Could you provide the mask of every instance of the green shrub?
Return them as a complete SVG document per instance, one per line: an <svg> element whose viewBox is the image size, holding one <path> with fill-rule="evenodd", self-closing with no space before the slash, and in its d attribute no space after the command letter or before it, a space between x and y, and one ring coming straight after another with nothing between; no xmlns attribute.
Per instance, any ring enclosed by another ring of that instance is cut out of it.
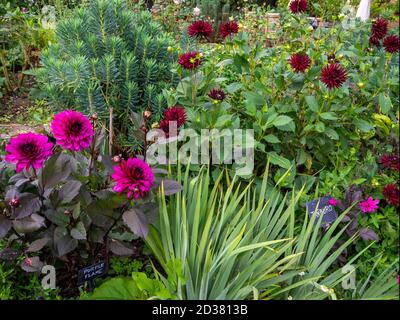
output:
<svg viewBox="0 0 400 320"><path fill-rule="evenodd" d="M115 121L114 126L126 135L128 131L129 117L131 111L151 110L155 116L160 115L167 105L162 93L162 89L174 86L175 80L171 68L175 62L175 56L166 50L173 42L172 38L161 30L159 25L152 21L150 13L143 11L135 14L123 0L97 0L92 2L88 8L76 8L71 17L59 21L55 37L58 42L42 53L41 62L43 67L37 70L37 79L44 94L55 109L78 109L88 113L96 113L106 120L110 113Z"/></svg>

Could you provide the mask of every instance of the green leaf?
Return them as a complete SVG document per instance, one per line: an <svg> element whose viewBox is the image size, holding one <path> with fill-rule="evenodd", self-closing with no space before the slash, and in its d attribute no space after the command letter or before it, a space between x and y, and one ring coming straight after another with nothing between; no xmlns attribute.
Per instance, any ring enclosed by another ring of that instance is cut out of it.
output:
<svg viewBox="0 0 400 320"><path fill-rule="evenodd" d="M231 121L232 117L232 115L228 114L226 114L219 117L218 118L215 124L215 127L218 128L224 127L227 124Z"/></svg>
<svg viewBox="0 0 400 320"><path fill-rule="evenodd" d="M289 169L291 166L291 162L287 159L279 155L275 152L269 152L268 155L271 163L279 166L285 169Z"/></svg>
<svg viewBox="0 0 400 320"><path fill-rule="evenodd" d="M86 240L86 230L84 225L80 220L76 225L71 231L70 233L73 238L79 240Z"/></svg>
<svg viewBox="0 0 400 320"><path fill-rule="evenodd" d="M382 113L387 114L393 107L390 97L387 96L383 93L382 92L379 96L378 101L379 101L379 105L381 109Z"/></svg>
<svg viewBox="0 0 400 320"><path fill-rule="evenodd" d="M330 138L334 140L339 140L339 136L337 132L334 130L330 128L325 128L325 129L324 133Z"/></svg>
<svg viewBox="0 0 400 320"><path fill-rule="evenodd" d="M359 128L362 131L367 133L373 129L373 125L368 122L362 119L356 119L355 118L354 123L358 129Z"/></svg>
<svg viewBox="0 0 400 320"><path fill-rule="evenodd" d="M325 130L325 124L322 122L317 122L315 126L315 130L318 132L323 133Z"/></svg>
<svg viewBox="0 0 400 320"><path fill-rule="evenodd" d="M243 88L243 84L239 82L234 82L236 83L232 83L227 86L226 89L228 93L232 94L239 90Z"/></svg>
<svg viewBox="0 0 400 320"><path fill-rule="evenodd" d="M331 112L323 112L325 113L321 113L320 116L322 119L329 120L337 120L338 118Z"/></svg>
<svg viewBox="0 0 400 320"><path fill-rule="evenodd" d="M280 115L274 120L272 124L276 127L284 126L289 124L289 123L293 122L292 118L288 117L290 116Z"/></svg>
<svg viewBox="0 0 400 320"><path fill-rule="evenodd" d="M117 277L109 280L105 282L99 287L95 289L93 294L87 298L95 300L132 300L141 298L141 293L134 280L126 277Z"/></svg>
<svg viewBox="0 0 400 320"><path fill-rule="evenodd" d="M265 140L270 143L274 144L276 143L280 143L281 141L280 142L279 138L272 134L268 134L267 136L264 136L264 140Z"/></svg>
<svg viewBox="0 0 400 320"><path fill-rule="evenodd" d="M307 96L306 95L305 100L310 109L315 112L318 112L319 108L319 105L315 97L313 96Z"/></svg>

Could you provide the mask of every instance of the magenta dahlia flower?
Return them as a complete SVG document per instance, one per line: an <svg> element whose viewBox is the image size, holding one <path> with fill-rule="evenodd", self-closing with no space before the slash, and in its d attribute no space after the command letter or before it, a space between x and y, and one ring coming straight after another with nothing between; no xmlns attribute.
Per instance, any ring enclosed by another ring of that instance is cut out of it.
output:
<svg viewBox="0 0 400 320"><path fill-rule="evenodd" d="M400 158L398 155L394 154L385 154L380 157L379 161L382 165L383 167L387 169L391 169L395 170L400 171Z"/></svg>
<svg viewBox="0 0 400 320"><path fill-rule="evenodd" d="M375 200L371 197L368 198L368 199L359 203L359 206L362 212L366 213L370 213L375 211L379 208L378 206L379 200Z"/></svg>
<svg viewBox="0 0 400 320"><path fill-rule="evenodd" d="M343 83L347 80L347 73L345 69L339 64L337 63L331 63L327 65L322 69L321 77L321 81L330 89L342 87Z"/></svg>
<svg viewBox="0 0 400 320"><path fill-rule="evenodd" d="M395 53L400 51L400 40L398 36L396 35L392 35L386 37L383 42L383 45L386 51L390 53Z"/></svg>
<svg viewBox="0 0 400 320"><path fill-rule="evenodd" d="M379 40L383 39L386 35L388 30L388 21L385 20L381 18L378 18L373 22L371 30L372 36L372 37L377 39Z"/></svg>
<svg viewBox="0 0 400 320"><path fill-rule="evenodd" d="M65 149L73 151L80 151L87 148L90 144L93 138L94 133L92 125L89 119L82 114L82 113L70 110L66 110L55 115L53 120L51 124L51 128L55 139L57 144L61 146Z"/></svg>
<svg viewBox="0 0 400 320"><path fill-rule="evenodd" d="M307 9L307 1L305 0L292 0L289 4L289 8L292 13L297 14L305 12Z"/></svg>
<svg viewBox="0 0 400 320"><path fill-rule="evenodd" d="M229 21L229 22L223 23L219 26L219 33L222 38L225 38L232 34L235 34L239 32L239 27L236 21Z"/></svg>
<svg viewBox="0 0 400 320"><path fill-rule="evenodd" d="M333 206L337 206L337 200L334 198L332 198L328 200L328 204L332 205Z"/></svg>
<svg viewBox="0 0 400 320"><path fill-rule="evenodd" d="M178 62L183 68L188 69L195 69L200 65L202 64L202 57L200 53L196 52L188 52L179 56Z"/></svg>
<svg viewBox="0 0 400 320"><path fill-rule="evenodd" d="M154 179L154 174L152 170L148 164L142 160L138 158L130 158L126 161L122 160L119 166L114 166L114 172L111 177L116 183L113 190L118 193L127 193L128 199L136 199L144 197L151 189L153 185Z"/></svg>
<svg viewBox="0 0 400 320"><path fill-rule="evenodd" d="M400 189L394 184L387 184L383 189L383 195L384 195L386 200L390 205L395 206L399 206L400 204Z"/></svg>
<svg viewBox="0 0 400 320"><path fill-rule="evenodd" d="M15 137L11 138L6 148L7 156L6 154L5 160L11 163L16 163L16 172L20 172L24 169L28 170L31 166L35 169L40 169L42 166L44 161L50 157L52 153L53 144L49 142L48 137L40 134L30 132L28 133L22 133Z"/></svg>
<svg viewBox="0 0 400 320"><path fill-rule="evenodd" d="M212 89L208 94L209 97L215 101L219 101L219 102L224 100L226 95L224 91L220 89Z"/></svg>
<svg viewBox="0 0 400 320"><path fill-rule="evenodd" d="M188 32L189 36L193 37L197 37L210 38L213 32L213 28L212 28L211 24L205 21L200 20L198 21L194 21L188 28Z"/></svg>
<svg viewBox="0 0 400 320"><path fill-rule="evenodd" d="M295 72L299 73L300 72L304 73L306 69L311 65L311 61L308 55L306 54L297 53L292 55L290 61L291 66Z"/></svg>

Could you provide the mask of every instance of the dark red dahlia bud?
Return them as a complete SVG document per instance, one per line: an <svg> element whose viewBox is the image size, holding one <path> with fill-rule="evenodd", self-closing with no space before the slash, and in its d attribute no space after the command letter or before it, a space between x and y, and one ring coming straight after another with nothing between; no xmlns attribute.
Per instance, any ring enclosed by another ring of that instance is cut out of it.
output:
<svg viewBox="0 0 400 320"><path fill-rule="evenodd" d="M143 115L146 120L150 118L152 116L152 112L148 110L144 111Z"/></svg>
<svg viewBox="0 0 400 320"><path fill-rule="evenodd" d="M15 197L14 198L10 200L9 205L10 203L10 206L15 208L19 206L20 205L20 201L19 198Z"/></svg>
<svg viewBox="0 0 400 320"><path fill-rule="evenodd" d="M223 90L219 89L212 89L209 93L208 95L213 101L220 102L224 100L225 98L225 92Z"/></svg>

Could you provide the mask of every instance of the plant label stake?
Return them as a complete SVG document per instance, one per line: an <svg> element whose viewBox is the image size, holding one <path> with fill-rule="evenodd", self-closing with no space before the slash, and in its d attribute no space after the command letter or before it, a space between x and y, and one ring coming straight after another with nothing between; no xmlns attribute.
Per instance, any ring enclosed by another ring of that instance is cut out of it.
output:
<svg viewBox="0 0 400 320"><path fill-rule="evenodd" d="M306 203L307 208L309 217L311 220L311 218L315 212L315 219L314 223L317 224L322 214L321 227L325 227L329 225L337 219L337 213L335 210L334 206L328 203L331 198L330 196L326 196Z"/></svg>
<svg viewBox="0 0 400 320"><path fill-rule="evenodd" d="M78 286L82 285L86 282L88 282L88 292L92 292L94 288L94 284L93 282L95 278L100 277L106 274L107 270L107 268L106 263L103 261L84 268L78 271Z"/></svg>

